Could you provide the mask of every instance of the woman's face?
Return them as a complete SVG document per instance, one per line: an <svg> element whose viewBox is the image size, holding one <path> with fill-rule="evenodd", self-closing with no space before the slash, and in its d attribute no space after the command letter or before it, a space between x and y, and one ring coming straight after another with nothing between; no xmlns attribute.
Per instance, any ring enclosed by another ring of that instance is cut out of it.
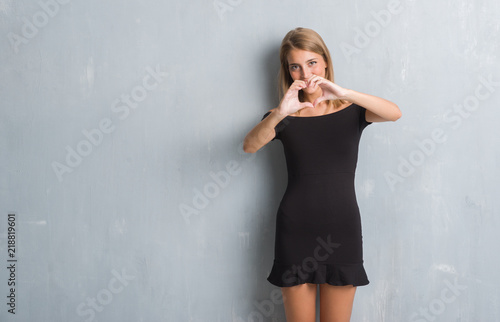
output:
<svg viewBox="0 0 500 322"><path fill-rule="evenodd" d="M289 53L287 58L289 67L289 72L293 80L303 80L307 82L312 75L317 75L325 78L326 73L326 69L327 65L322 56L316 53L309 51L297 49L292 49ZM307 87L302 90L310 95L320 88L317 87Z"/></svg>

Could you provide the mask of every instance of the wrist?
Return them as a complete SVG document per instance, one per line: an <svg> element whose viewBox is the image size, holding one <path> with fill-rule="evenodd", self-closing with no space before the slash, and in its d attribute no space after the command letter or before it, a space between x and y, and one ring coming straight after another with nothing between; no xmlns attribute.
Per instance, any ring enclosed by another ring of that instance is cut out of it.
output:
<svg viewBox="0 0 500 322"><path fill-rule="evenodd" d="M355 95L355 91L354 91L350 89L345 89L344 94L340 99L345 100L351 102L352 102L352 100Z"/></svg>
<svg viewBox="0 0 500 322"><path fill-rule="evenodd" d="M285 118L289 114L282 112L279 108L275 108L277 109L272 110L271 115L276 118L280 120L280 121Z"/></svg>

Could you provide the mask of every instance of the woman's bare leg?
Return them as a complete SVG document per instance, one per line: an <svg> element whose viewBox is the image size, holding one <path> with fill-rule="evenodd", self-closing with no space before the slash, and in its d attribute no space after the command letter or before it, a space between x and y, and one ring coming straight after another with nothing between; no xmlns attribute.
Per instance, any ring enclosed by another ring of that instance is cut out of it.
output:
<svg viewBox="0 0 500 322"><path fill-rule="evenodd" d="M316 316L316 302L317 284L306 283L289 287L281 287L282 292L287 322L315 322Z"/></svg>
<svg viewBox="0 0 500 322"><path fill-rule="evenodd" d="M320 284L320 322L348 322L350 321L356 287L351 285L343 286L335 286L327 284Z"/></svg>

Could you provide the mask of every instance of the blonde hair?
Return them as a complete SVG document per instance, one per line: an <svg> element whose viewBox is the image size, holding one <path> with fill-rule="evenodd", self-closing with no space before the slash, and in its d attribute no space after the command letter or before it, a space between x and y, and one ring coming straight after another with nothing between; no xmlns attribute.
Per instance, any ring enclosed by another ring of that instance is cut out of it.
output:
<svg viewBox="0 0 500 322"><path fill-rule="evenodd" d="M296 49L310 51L322 56L327 66L325 74L325 78L334 83L334 74L332 62L329 50L320 35L312 29L298 27L288 32L282 41L279 54L281 65L279 72L278 79L279 95L280 101L294 80L290 75L288 61L288 55L291 50ZM338 100L327 100L328 108L332 107L336 108L347 102L344 100L336 99ZM299 90L299 100L303 102L303 92Z"/></svg>

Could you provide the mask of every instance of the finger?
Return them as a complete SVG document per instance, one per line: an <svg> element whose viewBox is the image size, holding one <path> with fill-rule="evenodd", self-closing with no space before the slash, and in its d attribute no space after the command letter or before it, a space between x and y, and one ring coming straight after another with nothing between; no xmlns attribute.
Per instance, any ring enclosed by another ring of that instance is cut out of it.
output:
<svg viewBox="0 0 500 322"><path fill-rule="evenodd" d="M309 87L317 88L317 86L318 86L324 82L324 79L319 76L315 75L317 76L312 77L309 82Z"/></svg>
<svg viewBox="0 0 500 322"><path fill-rule="evenodd" d="M304 81L297 81L299 80L296 81L289 87L294 90L299 90L308 86L306 84Z"/></svg>
<svg viewBox="0 0 500 322"><path fill-rule="evenodd" d="M306 80L307 84L308 87L312 85L313 85L313 83L315 79L318 76L314 74L312 75Z"/></svg>
<svg viewBox="0 0 500 322"><path fill-rule="evenodd" d="M304 81L300 81L297 85L301 88L299 89L305 88L309 85L305 82Z"/></svg>
<svg viewBox="0 0 500 322"><path fill-rule="evenodd" d="M304 102L300 103L300 106L303 108L314 108L314 105L312 103L308 102Z"/></svg>
<svg viewBox="0 0 500 322"><path fill-rule="evenodd" d="M315 91L317 90L318 86L315 82L311 82L309 85L310 88Z"/></svg>
<svg viewBox="0 0 500 322"><path fill-rule="evenodd" d="M319 76L316 76L315 78L311 80L316 86L321 84L325 83L325 79Z"/></svg>
<svg viewBox="0 0 500 322"><path fill-rule="evenodd" d="M296 80L292 83L294 84L298 84L307 85L307 82L304 80L298 80L300 79Z"/></svg>
<svg viewBox="0 0 500 322"><path fill-rule="evenodd" d="M302 88L300 84L293 84L289 87L289 91L287 91L293 94L295 92L296 92Z"/></svg>

